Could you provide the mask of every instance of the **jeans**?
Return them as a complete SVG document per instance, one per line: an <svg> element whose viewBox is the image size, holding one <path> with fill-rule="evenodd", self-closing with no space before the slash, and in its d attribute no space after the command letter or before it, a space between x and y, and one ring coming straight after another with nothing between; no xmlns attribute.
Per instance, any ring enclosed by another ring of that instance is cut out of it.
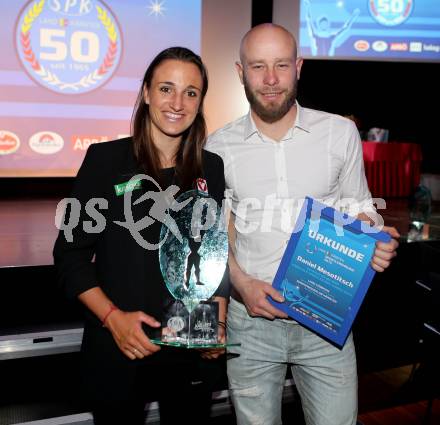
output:
<svg viewBox="0 0 440 425"><path fill-rule="evenodd" d="M341 351L293 321L278 319L272 321L262 318L253 318L248 315L244 306L231 298L228 314L228 340L232 342L240 342L242 346L229 348L228 352L239 356L228 356L227 367L231 397L236 411L238 425L278 425L282 423L281 416L282 395L288 364L292 369L292 375L301 398L304 415L307 425L355 425L357 416L357 373L355 351L351 334Z"/></svg>

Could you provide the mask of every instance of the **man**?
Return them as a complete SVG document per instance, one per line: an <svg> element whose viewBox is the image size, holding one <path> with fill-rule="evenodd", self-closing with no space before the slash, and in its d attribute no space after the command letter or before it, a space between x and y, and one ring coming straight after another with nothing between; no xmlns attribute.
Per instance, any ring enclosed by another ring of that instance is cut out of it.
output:
<svg viewBox="0 0 440 425"><path fill-rule="evenodd" d="M232 190L232 215L234 219L231 236L230 274L234 289L228 312L228 339L242 343L230 351L239 354L228 360L228 374L233 402L239 424L280 424L282 394L287 366L292 365L293 376L300 395L307 424L320 425L345 425L357 423L357 378L355 353L351 334L341 351L290 319L267 301L267 295L283 302L282 296L271 286L303 198L309 196L333 206L342 198L355 198L363 213L359 214L360 219L369 219L365 212L374 211L364 174L361 143L356 128L350 120L335 115L300 107L296 101L297 86L303 59L298 59L295 38L283 28L269 23L252 28L243 38L240 49L240 60L236 67L250 105L250 113L214 133L209 139L208 148L222 156L225 164L226 185ZM390 263L398 244L393 240L389 243L378 243L371 263L376 271L383 271ZM396 229L384 228L394 237L399 237ZM294 222L285 224L288 217Z"/></svg>

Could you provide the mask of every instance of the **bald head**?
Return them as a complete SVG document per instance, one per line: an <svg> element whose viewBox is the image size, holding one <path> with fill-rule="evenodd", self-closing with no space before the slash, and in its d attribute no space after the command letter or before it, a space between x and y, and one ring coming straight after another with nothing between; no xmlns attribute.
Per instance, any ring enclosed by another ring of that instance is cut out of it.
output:
<svg viewBox="0 0 440 425"><path fill-rule="evenodd" d="M296 61L297 53L297 46L296 41L292 34L283 27L275 24L266 23L254 27L246 33L241 42L240 47L240 62L245 63L257 46L262 47L266 46L270 49L275 46L283 46L291 52L291 57Z"/></svg>
<svg viewBox="0 0 440 425"><path fill-rule="evenodd" d="M243 38L240 48L240 62L236 62L236 68L248 99L254 119L258 119L262 122L272 124L278 122L287 115L289 120L294 119L297 86L302 64L302 59L297 57L297 47L295 39L286 29L280 26L271 24L262 24L251 29Z"/></svg>

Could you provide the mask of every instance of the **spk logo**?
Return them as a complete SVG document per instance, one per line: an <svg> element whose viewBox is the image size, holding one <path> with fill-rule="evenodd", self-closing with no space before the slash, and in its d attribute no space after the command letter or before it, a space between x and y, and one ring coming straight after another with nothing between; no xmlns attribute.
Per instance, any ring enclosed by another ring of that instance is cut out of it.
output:
<svg viewBox="0 0 440 425"><path fill-rule="evenodd" d="M102 2L98 0L32 0L27 3L18 18L16 25L16 47L19 58L26 71L39 84L58 93L73 94L88 92L101 86L111 78L117 67L121 56L122 48L121 32L117 22L109 8Z"/></svg>

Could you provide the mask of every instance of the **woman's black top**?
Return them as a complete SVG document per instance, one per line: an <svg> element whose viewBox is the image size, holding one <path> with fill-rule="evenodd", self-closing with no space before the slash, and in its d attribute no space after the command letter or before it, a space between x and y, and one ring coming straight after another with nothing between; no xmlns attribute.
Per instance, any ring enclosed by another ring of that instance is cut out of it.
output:
<svg viewBox="0 0 440 425"><path fill-rule="evenodd" d="M124 184L140 172L134 157L132 138L119 140L90 146L76 179L71 197L77 200L67 203L73 207L67 208L64 223L75 222L75 205L80 207L79 219L69 238L69 232L60 231L54 249L54 258L59 282L69 297L74 298L87 290L99 285L115 306L124 311L142 311L160 320L164 304L171 298L162 277L158 259L158 250L148 250L141 246L123 223L127 222L127 210L124 214ZM120 397L120 385L128 390L134 381L139 361L131 361L119 350L109 330L103 327L99 319L86 309L85 327L82 348L83 369L88 396L95 399L108 399ZM203 150L203 173L200 177L206 180L209 194L220 206L223 200L225 185L222 159L215 154ZM143 179L141 184L130 188L132 197L130 208L134 224L147 216L154 202L148 194L146 199L134 206L135 201L150 191L159 191L156 185ZM154 220L139 232L143 240L150 244L158 244L162 223ZM145 358L142 363L165 364L169 356L163 348L159 353ZM162 173L162 191L173 182L174 169L164 169ZM226 273L216 295L229 297L229 282ZM145 332L151 336L151 329L144 327ZM98 197L102 201L93 201Z"/></svg>

